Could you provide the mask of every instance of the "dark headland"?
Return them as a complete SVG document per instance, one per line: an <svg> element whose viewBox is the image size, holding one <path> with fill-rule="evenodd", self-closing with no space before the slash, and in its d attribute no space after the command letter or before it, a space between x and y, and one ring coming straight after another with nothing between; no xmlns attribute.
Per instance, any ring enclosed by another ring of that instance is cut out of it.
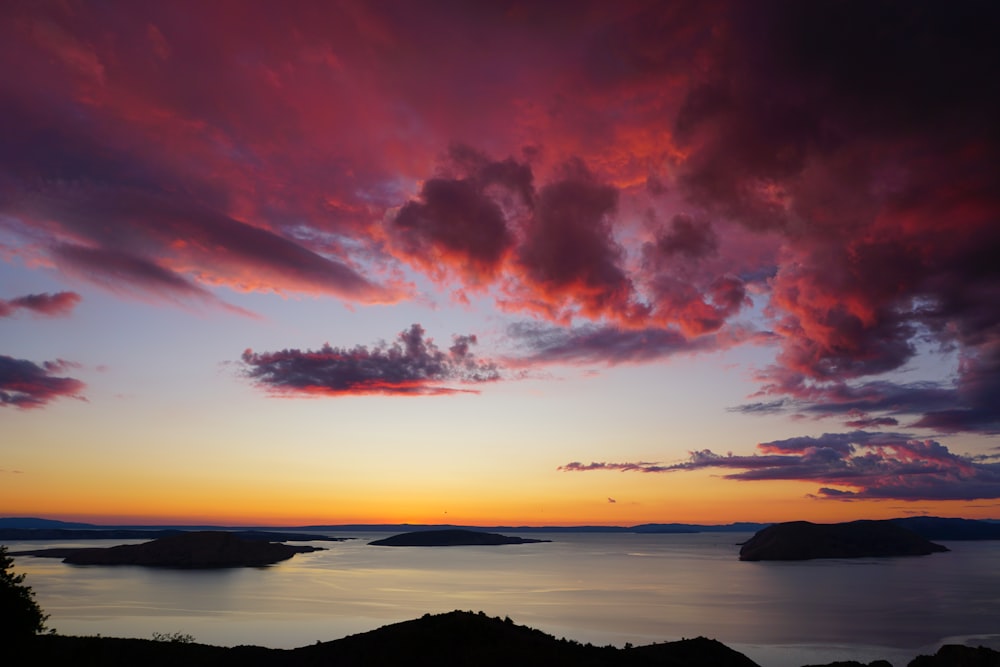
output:
<svg viewBox="0 0 1000 667"><path fill-rule="evenodd" d="M786 522L773 525L759 531L741 547L739 557L742 561L783 560L805 560L823 558L851 558L928 555L933 553L949 551L946 547L931 542L918 534L891 521L860 520L846 523L828 524L817 524L805 521Z"/></svg>
<svg viewBox="0 0 1000 667"><path fill-rule="evenodd" d="M447 530L431 530L410 532L370 542L369 545L384 546L411 546L424 547L447 546L494 546L549 542L549 540L504 536L500 534L460 529L449 529Z"/></svg>
<svg viewBox="0 0 1000 667"><path fill-rule="evenodd" d="M20 664L120 667L138 665L153 667L183 665L190 667L289 667L331 665L346 667L405 665L412 667L448 666L455 667L549 667L560 665L584 667L758 667L756 662L718 641L701 637L634 647L597 646L554 636L507 619L489 617L481 612L454 611L388 625L372 631L293 649L275 649L253 646L219 647L184 641L115 638L102 636L80 637L45 634L35 636L23 646L7 647L5 655ZM908 667L954 667L958 665L980 667L1000 665L1000 653L989 648L945 645L933 656L917 656ZM825 667L866 667L859 662L828 663ZM889 664L878 660L867 667Z"/></svg>
<svg viewBox="0 0 1000 667"><path fill-rule="evenodd" d="M17 552L11 555L26 555L61 558L66 563L80 565L132 565L194 569L251 566L265 566L289 559L296 554L322 550L322 548L305 545L292 545L244 538L226 531L194 531L172 535L136 545L121 545L105 548L60 548Z"/></svg>

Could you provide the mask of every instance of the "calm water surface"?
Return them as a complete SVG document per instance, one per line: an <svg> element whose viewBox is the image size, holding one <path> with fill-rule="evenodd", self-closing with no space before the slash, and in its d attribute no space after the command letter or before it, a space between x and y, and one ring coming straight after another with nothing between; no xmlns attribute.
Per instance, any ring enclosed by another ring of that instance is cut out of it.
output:
<svg viewBox="0 0 1000 667"><path fill-rule="evenodd" d="M554 540L550 543L494 547L396 548L367 546L385 533L338 534L356 538L342 543L315 542L329 550L301 555L273 567L202 571L66 565L54 559L17 557L16 570L25 573L52 627L65 634L93 634L150 638L155 631L191 633L199 642L221 645L251 644L289 648L369 630L391 623L455 609L482 611L562 637L597 644L641 644L702 635L718 639L767 667L781 667L842 659L871 660L884 657L901 666L918 653L933 652L943 641L1000 646L1000 542L945 542L952 552L913 558L808 561L787 563L744 563L737 560L738 545L751 534L707 533L688 535L577 534L530 535ZM90 543L9 543L10 550L63 546L94 546Z"/></svg>

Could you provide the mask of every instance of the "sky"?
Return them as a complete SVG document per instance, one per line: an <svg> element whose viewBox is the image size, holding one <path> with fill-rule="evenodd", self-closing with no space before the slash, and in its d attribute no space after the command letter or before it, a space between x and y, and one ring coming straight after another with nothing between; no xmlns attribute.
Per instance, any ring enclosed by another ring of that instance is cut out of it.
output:
<svg viewBox="0 0 1000 667"><path fill-rule="evenodd" d="M1000 12L993 2L633 2L41 1L0 3L0 514L110 523L574 525L883 518L916 514L1000 519L1000 87Z"/></svg>

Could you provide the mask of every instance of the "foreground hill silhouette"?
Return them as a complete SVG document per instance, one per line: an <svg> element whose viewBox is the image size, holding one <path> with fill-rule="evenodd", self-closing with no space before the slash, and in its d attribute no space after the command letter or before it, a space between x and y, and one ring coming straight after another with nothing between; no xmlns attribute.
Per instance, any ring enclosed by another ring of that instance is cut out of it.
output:
<svg viewBox="0 0 1000 667"><path fill-rule="evenodd" d="M445 546L493 546L549 542L549 540L503 536L499 534L461 529L447 529L445 530L431 530L410 532L369 542L370 545L381 546L415 546L422 547Z"/></svg>
<svg viewBox="0 0 1000 667"><path fill-rule="evenodd" d="M429 615L336 640L290 650L243 646L226 648L179 642L95 637L71 637L40 635L27 648L33 664L82 666L87 665L115 666L140 664L144 667L209 665L249 667L336 665L342 667L394 665L476 667L551 667L555 665L572 665L576 667L756 667L756 662L714 640L699 638L632 648L599 647L554 637L538 630L480 613L455 611L438 615Z"/></svg>
<svg viewBox="0 0 1000 667"><path fill-rule="evenodd" d="M455 611L389 625L369 632L289 650L244 646L229 648L174 641L49 635L38 635L16 653L6 652L18 664L67 665L78 667L120 667L138 665L145 667L215 667L310 667L314 666L365 667L394 666L425 667L446 665L452 667L669 667L760 667L755 662L715 640L698 638L628 648L599 647L554 637L532 628L515 624L509 619L491 618L482 613ZM1000 667L1000 652L986 648L945 645L933 656L917 656L908 667ZM827 667L864 667L859 663L828 663ZM877 660L871 666L888 664Z"/></svg>
<svg viewBox="0 0 1000 667"><path fill-rule="evenodd" d="M778 560L804 560L822 558L851 558L924 555L948 551L946 547L933 543L914 532L888 520L880 521L862 520L835 524L816 524L805 521L786 522L767 527L759 531L741 547L739 557L743 561Z"/></svg>
<svg viewBox="0 0 1000 667"><path fill-rule="evenodd" d="M270 565L290 558L296 554L316 551L322 548L304 545L290 545L257 540L248 540L226 531L195 531L173 535L134 545L122 545L106 548L60 548L18 552L14 555L27 555L63 558L63 562L79 565L132 565L199 569Z"/></svg>

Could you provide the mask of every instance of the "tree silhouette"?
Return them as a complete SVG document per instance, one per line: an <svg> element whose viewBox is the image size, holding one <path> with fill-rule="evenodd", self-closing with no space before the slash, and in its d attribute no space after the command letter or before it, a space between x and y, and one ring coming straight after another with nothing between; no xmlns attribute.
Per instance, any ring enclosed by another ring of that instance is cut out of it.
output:
<svg viewBox="0 0 1000 667"><path fill-rule="evenodd" d="M45 622L48 617L44 614L34 598L34 593L30 587L23 584L25 574L14 574L12 570L13 560L7 553L7 548L0 544L0 620L0 636L13 640L25 639L45 630Z"/></svg>

